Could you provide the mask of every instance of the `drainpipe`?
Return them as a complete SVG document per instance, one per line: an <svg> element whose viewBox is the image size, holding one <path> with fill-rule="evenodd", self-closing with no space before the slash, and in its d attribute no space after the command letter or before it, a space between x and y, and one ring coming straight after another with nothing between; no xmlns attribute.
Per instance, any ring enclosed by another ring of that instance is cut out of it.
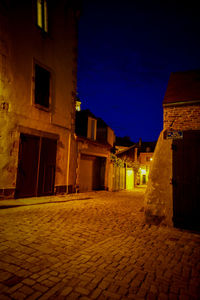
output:
<svg viewBox="0 0 200 300"><path fill-rule="evenodd" d="M69 191L69 173L70 161L70 157L71 143L71 132L69 133L68 146L68 151L67 166L67 195Z"/></svg>

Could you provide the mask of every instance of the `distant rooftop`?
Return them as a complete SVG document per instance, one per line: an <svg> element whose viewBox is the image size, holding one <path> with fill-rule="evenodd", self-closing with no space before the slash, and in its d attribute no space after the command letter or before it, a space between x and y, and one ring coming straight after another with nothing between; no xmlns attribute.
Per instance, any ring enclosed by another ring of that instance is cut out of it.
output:
<svg viewBox="0 0 200 300"><path fill-rule="evenodd" d="M164 98L163 102L163 106L166 106L172 104L177 104L175 105L181 104L187 102L195 103L199 102L200 104L200 70L191 70L193 71L176 72L172 72L170 76L166 92Z"/></svg>
<svg viewBox="0 0 200 300"><path fill-rule="evenodd" d="M128 147L133 146L135 143L131 141L129 136L120 137L118 136L117 135L115 145L117 146L121 146Z"/></svg>

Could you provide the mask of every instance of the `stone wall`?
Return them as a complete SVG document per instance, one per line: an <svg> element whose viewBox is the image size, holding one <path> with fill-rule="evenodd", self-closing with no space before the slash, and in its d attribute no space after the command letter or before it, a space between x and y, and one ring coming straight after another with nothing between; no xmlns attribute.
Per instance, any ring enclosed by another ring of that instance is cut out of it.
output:
<svg viewBox="0 0 200 300"><path fill-rule="evenodd" d="M164 123L163 125L165 130L166 129L172 128L176 130L191 130L189 129L195 130L200 129L200 103L199 105L195 104L197 105L188 105L174 106L164 107L164 111L163 115Z"/></svg>

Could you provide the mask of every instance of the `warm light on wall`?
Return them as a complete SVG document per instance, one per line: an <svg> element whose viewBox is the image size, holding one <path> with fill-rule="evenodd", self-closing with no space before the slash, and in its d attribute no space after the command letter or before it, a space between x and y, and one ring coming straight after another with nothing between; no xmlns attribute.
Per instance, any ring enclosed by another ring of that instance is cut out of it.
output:
<svg viewBox="0 0 200 300"><path fill-rule="evenodd" d="M152 159L154 158L150 158L150 161L154 160Z"/></svg>
<svg viewBox="0 0 200 300"><path fill-rule="evenodd" d="M134 184L133 186L134 180L134 176L133 169L127 169L126 172L126 189L130 190L134 188Z"/></svg>

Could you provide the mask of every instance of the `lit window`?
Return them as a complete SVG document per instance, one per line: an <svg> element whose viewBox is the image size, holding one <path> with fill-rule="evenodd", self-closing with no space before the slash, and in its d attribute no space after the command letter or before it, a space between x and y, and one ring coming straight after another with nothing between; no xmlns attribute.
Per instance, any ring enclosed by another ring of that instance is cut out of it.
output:
<svg viewBox="0 0 200 300"><path fill-rule="evenodd" d="M96 134L97 124L97 120L90 117L88 119L88 124L87 137L91 139L96 140Z"/></svg>
<svg viewBox="0 0 200 300"><path fill-rule="evenodd" d="M76 101L76 111L81 111L81 102L80 101Z"/></svg>
<svg viewBox="0 0 200 300"><path fill-rule="evenodd" d="M42 107L49 108L50 90L50 72L37 64L35 64L35 104L38 104L42 106Z"/></svg>
<svg viewBox="0 0 200 300"><path fill-rule="evenodd" d="M140 168L140 172L142 175L146 174L146 170L142 168Z"/></svg>
<svg viewBox="0 0 200 300"><path fill-rule="evenodd" d="M46 32L48 32L48 17L47 4L47 0L37 0L37 25Z"/></svg>

